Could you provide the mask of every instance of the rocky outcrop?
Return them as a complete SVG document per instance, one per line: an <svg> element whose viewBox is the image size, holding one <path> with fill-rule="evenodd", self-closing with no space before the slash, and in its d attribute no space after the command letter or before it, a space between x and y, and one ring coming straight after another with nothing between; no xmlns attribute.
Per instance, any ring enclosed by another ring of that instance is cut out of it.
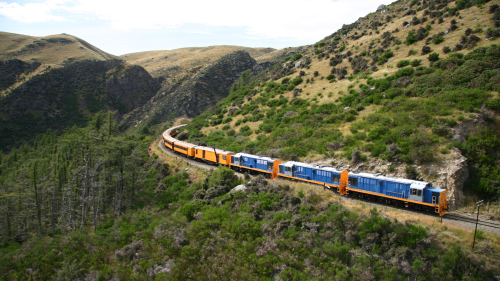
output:
<svg viewBox="0 0 500 281"><path fill-rule="evenodd" d="M477 135L486 128L488 127L488 120L495 118L495 113L489 110L483 106L479 114L475 115L473 118L466 120L453 128L452 131L453 136L451 141L457 141L460 143L466 142L466 136L471 135Z"/></svg>
<svg viewBox="0 0 500 281"><path fill-rule="evenodd" d="M176 87L170 88L171 92L166 88L162 88L148 103L128 114L120 124L121 128L125 129L140 123L148 125L156 124L182 116L191 118L197 116L210 107L214 105L229 94L229 89L233 82L240 76L242 72L248 69L253 69L257 64L255 60L245 51L237 51L223 57L211 65L207 67L191 79ZM254 70L261 71L267 66L262 64Z"/></svg>
<svg viewBox="0 0 500 281"><path fill-rule="evenodd" d="M461 206L465 203L465 198L463 190L464 189L464 185L469 176L468 166L466 158L461 155L458 151L455 151L457 158L450 160L445 160L439 171L436 179L433 183L433 186L445 189L447 189L447 197L449 208L455 209Z"/></svg>

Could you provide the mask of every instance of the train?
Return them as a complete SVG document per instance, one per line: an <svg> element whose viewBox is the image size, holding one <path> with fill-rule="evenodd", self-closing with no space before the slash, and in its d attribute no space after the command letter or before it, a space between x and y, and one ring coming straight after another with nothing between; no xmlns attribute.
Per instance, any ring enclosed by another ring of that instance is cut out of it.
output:
<svg viewBox="0 0 500 281"><path fill-rule="evenodd" d="M351 197L374 201L395 206L436 213L442 216L446 214L448 207L447 196L447 190L433 187L432 183L383 175L379 173L375 174L345 170L341 170L331 167L315 165L293 161L283 162L279 159L254 155L245 153L236 153L211 147L200 146L179 140L175 138L185 124L170 128L162 133L163 143L167 149L190 158L218 165L223 165L239 172L247 172L253 174L260 174L273 179L287 179L321 185L326 189Z"/></svg>

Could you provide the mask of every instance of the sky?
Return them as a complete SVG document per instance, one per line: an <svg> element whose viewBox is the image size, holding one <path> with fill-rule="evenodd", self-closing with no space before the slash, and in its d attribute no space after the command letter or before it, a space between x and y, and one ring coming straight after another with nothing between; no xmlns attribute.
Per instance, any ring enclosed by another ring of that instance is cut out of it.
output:
<svg viewBox="0 0 500 281"><path fill-rule="evenodd" d="M270 47L278 49L313 44L341 28L343 24L349 24L375 11L380 4L389 4L393 1L381 0L377 1L369 0L255 0L251 1L223 0L143 0L137 1L123 0L119 1L97 0L46 0L0 1L0 31L35 36L45 36L64 33L78 37L106 52L116 55L155 50L169 50L186 47L201 47L217 45L233 45L251 47Z"/></svg>

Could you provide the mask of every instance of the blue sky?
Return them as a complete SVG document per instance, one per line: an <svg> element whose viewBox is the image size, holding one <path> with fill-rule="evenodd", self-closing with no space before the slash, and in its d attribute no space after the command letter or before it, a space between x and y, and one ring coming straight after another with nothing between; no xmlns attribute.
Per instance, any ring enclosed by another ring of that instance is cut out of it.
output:
<svg viewBox="0 0 500 281"><path fill-rule="evenodd" d="M186 47L199 47L217 45L235 45L251 47L270 47L278 49L315 43L338 29L345 23L351 23L363 16L375 11L380 4L388 4L393 1L351 0L340 0L336 1L326 0L256 0L252 1L202 0L164 1L152 0L131 1L77 0L0 1L0 31L36 36L44 36L63 33L74 35L107 52L115 55L152 50L168 50Z"/></svg>

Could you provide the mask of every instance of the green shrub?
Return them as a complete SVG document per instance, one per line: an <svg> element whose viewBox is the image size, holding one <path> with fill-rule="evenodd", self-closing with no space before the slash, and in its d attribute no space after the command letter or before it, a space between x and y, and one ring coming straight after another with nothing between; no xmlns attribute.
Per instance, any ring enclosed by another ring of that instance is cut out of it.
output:
<svg viewBox="0 0 500 281"><path fill-rule="evenodd" d="M335 75L334 74L330 74L325 78L328 80L330 80L335 79Z"/></svg>
<svg viewBox="0 0 500 281"><path fill-rule="evenodd" d="M410 45L416 42L417 42L417 38L415 34L415 31L413 30L411 30L406 38L405 43L406 45Z"/></svg>
<svg viewBox="0 0 500 281"><path fill-rule="evenodd" d="M439 36L433 39L433 41L434 44L439 44L443 42L444 40L445 39L441 36Z"/></svg>
<svg viewBox="0 0 500 281"><path fill-rule="evenodd" d="M398 68L404 67L410 64L410 60L402 60L398 62L397 65Z"/></svg>
<svg viewBox="0 0 500 281"><path fill-rule="evenodd" d="M298 53L296 54L292 57L291 61L294 62L300 59L301 57L302 59L302 54Z"/></svg>
<svg viewBox="0 0 500 281"><path fill-rule="evenodd" d="M412 67L416 67L420 66L421 62L421 61L420 59L416 59L411 61L411 65Z"/></svg>
<svg viewBox="0 0 500 281"><path fill-rule="evenodd" d="M438 60L439 60L439 54L434 52L434 53L429 54L428 59L429 61L434 62Z"/></svg>
<svg viewBox="0 0 500 281"><path fill-rule="evenodd" d="M296 86L303 82L303 79L299 76L295 77L291 82L291 84L295 85Z"/></svg>

